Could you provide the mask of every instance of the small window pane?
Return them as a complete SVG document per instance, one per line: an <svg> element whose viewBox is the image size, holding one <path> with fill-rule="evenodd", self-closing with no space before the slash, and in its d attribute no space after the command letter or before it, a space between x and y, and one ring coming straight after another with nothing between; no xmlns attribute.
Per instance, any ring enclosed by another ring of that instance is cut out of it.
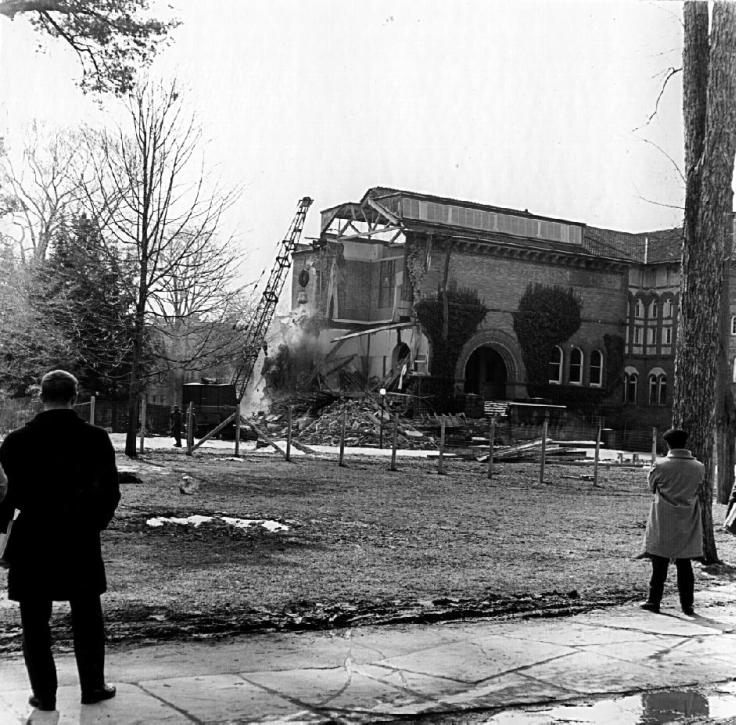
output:
<svg viewBox="0 0 736 725"><path fill-rule="evenodd" d="M573 348L570 359L570 374L569 378L571 383L582 383L582 365L583 359L582 351L578 348Z"/></svg>
<svg viewBox="0 0 736 725"><path fill-rule="evenodd" d="M590 384L593 386L598 386L602 384L602 355L600 351L595 350L591 353L590 368Z"/></svg>

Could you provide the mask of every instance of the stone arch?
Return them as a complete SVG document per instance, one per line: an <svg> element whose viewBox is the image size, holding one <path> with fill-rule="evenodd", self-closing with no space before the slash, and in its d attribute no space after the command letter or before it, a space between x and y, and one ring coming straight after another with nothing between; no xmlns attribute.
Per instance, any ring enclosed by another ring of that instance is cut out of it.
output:
<svg viewBox="0 0 736 725"><path fill-rule="evenodd" d="M466 374L466 367L473 353L483 347L488 347L500 356L506 368L506 398L524 398L528 397L526 389L526 373L517 339L509 334L500 330L481 330L471 337L463 346L457 360L455 371L455 376L459 393L464 389Z"/></svg>

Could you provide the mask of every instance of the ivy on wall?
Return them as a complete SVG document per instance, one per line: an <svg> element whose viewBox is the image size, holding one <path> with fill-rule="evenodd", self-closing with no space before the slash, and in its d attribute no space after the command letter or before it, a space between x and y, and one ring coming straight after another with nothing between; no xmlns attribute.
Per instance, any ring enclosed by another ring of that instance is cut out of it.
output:
<svg viewBox="0 0 736 725"><path fill-rule="evenodd" d="M463 345L470 339L489 311L478 296L477 289L452 289L447 291L447 325L444 324L444 295L442 291L438 291L435 297L424 298L415 304L414 308L416 316L431 344L431 358L430 363L433 376L446 379L450 388L454 382L456 364ZM443 328L448 331L445 337Z"/></svg>
<svg viewBox="0 0 736 725"><path fill-rule="evenodd" d="M579 329L581 322L581 302L571 289L531 283L527 287L519 302L518 310L513 313L513 325L527 372L527 386L530 396L537 397L549 392L549 365L555 347L567 341Z"/></svg>
<svg viewBox="0 0 736 725"><path fill-rule="evenodd" d="M414 302L418 301L421 287L421 283L427 271L428 258L431 243L427 238L422 242L413 235L408 235L406 240L405 251L405 266L412 292L412 298Z"/></svg>
<svg viewBox="0 0 736 725"><path fill-rule="evenodd" d="M624 350L625 342L623 336L605 334L603 337L604 342L606 366L605 369L605 386L607 395L613 394L617 389L623 385L624 359Z"/></svg>

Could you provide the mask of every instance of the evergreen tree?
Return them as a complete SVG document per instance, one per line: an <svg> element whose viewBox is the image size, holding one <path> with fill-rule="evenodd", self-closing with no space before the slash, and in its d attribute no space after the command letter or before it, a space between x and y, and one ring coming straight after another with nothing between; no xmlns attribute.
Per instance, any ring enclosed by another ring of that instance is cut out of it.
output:
<svg viewBox="0 0 736 725"><path fill-rule="evenodd" d="M56 238L51 255L42 268L36 292L39 305L57 330L69 341L70 351L68 367L78 378L83 389L114 399L125 398L130 370L134 320L133 315L134 301L130 292L132 287L128 265L117 253L114 246L104 245L96 223L84 215L75 218Z"/></svg>

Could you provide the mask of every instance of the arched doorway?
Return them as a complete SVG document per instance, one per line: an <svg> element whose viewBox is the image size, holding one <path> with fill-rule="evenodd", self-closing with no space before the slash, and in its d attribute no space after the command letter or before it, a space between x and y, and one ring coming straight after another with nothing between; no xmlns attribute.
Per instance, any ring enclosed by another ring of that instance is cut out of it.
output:
<svg viewBox="0 0 736 725"><path fill-rule="evenodd" d="M410 348L406 343L400 342L394 347L392 354L392 369L396 370L404 364L408 362L410 357Z"/></svg>
<svg viewBox="0 0 736 725"><path fill-rule="evenodd" d="M474 350L467 361L465 371L465 393L474 393L486 400L499 399L505 399L508 376L507 368L501 355L492 346L482 346Z"/></svg>

